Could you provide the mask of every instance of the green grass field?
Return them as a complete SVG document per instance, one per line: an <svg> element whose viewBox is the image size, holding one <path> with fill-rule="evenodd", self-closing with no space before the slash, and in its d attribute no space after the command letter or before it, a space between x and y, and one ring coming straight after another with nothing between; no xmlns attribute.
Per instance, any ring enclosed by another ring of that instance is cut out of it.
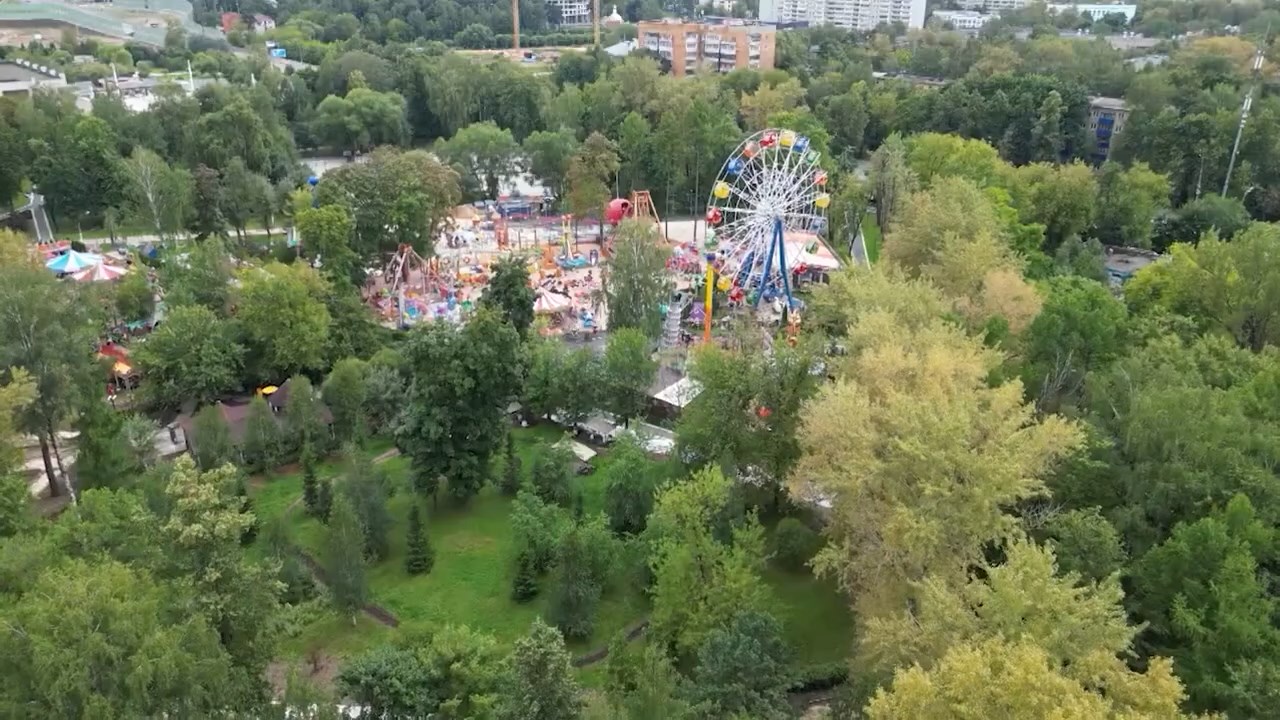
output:
<svg viewBox="0 0 1280 720"><path fill-rule="evenodd" d="M550 593L545 589L533 603L522 605L510 600L514 540L508 524L511 501L489 485L465 507L457 507L442 497L437 508L415 496L408 484L408 459L397 456L381 464L396 491L388 504L395 520L389 558L369 569L371 601L386 608L402 622L399 630L388 628L362 616L355 625L326 611L281 645L284 658L302 658L314 651L339 656L355 654L392 639L399 632L458 623L491 634L505 645L524 634L535 617L545 613ZM771 566L765 576L777 602L775 611L795 647L797 665L834 661L847 655L852 630L847 605L833 587L805 573L792 573ZM254 485L254 508L263 521L283 516L296 543L318 558L323 545L323 525L303 512L301 475L293 471ZM620 579L606 594L599 609L593 638L570 643L571 652L580 654L607 644L613 634L648 615L648 600L639 589ZM435 568L427 575L411 576L404 571L405 531L410 506L419 501L436 555ZM607 453L595 459L596 473L577 478L587 513L602 511L604 469L610 461ZM522 467L529 468L540 443L560 438L558 430L544 426L514 430ZM323 477L341 472L341 463L325 463L318 470ZM600 679L590 667L582 669L583 682L590 686ZM382 446L368 450L378 455Z"/></svg>

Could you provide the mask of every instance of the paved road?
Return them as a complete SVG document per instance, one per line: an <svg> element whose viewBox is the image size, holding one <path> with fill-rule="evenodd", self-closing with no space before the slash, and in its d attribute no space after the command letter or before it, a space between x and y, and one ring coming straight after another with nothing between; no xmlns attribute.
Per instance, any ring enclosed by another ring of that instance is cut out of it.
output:
<svg viewBox="0 0 1280 720"><path fill-rule="evenodd" d="M150 244L155 245L163 242L158 235L131 235L126 237L117 236L116 245L122 244L134 247ZM111 244L109 238L86 238L85 243L90 246L96 245L107 246ZM245 234L252 236L265 236L268 232L264 229L248 229ZM284 228L272 228L271 233L272 237L282 236L286 233ZM187 239L188 235L170 236L169 240L180 240ZM66 234L66 238L71 238L71 234Z"/></svg>

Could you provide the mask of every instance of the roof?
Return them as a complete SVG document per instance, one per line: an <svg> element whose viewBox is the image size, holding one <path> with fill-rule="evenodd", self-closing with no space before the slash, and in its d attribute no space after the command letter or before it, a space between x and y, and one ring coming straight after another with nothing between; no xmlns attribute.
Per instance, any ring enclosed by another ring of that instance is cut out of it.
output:
<svg viewBox="0 0 1280 720"><path fill-rule="evenodd" d="M565 445L574 455L580 462L588 462L595 457L597 453L589 447L579 442L571 440L565 440L560 442Z"/></svg>
<svg viewBox="0 0 1280 720"><path fill-rule="evenodd" d="M653 395L653 399L677 408L684 408L702 392L702 386L695 379L684 377Z"/></svg>
<svg viewBox="0 0 1280 720"><path fill-rule="evenodd" d="M252 397L239 397L220 402L215 407L219 408L223 418L228 427L230 439L238 445L244 438ZM194 446L196 440L194 430L195 418L200 411L193 411L178 416L175 421L182 429L190 444ZM322 403L319 407L320 421L327 426L332 423L332 414ZM277 424L283 425L285 418L284 413L271 413ZM268 403L274 396L269 396Z"/></svg>
<svg viewBox="0 0 1280 720"><path fill-rule="evenodd" d="M1090 106L1097 108L1111 110L1127 110L1127 104L1123 99L1099 96L1090 97Z"/></svg>

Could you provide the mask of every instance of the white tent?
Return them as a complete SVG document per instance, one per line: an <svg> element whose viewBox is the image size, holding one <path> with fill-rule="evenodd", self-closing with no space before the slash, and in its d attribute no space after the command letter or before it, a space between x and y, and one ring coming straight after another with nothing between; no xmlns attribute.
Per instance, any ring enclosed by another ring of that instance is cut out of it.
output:
<svg viewBox="0 0 1280 720"><path fill-rule="evenodd" d="M542 292L536 300L534 304L534 312L540 314L551 314L563 312L569 309L572 301L567 296L551 292Z"/></svg>
<svg viewBox="0 0 1280 720"><path fill-rule="evenodd" d="M684 408L702 392L702 386L695 379L684 377L655 394L653 398L658 401L679 409Z"/></svg>

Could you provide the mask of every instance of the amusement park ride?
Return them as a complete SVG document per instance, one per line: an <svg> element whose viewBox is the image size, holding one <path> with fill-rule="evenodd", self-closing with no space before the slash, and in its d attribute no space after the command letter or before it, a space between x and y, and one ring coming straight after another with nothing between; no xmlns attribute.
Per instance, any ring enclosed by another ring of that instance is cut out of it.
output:
<svg viewBox="0 0 1280 720"><path fill-rule="evenodd" d="M793 296L790 274L798 268L788 265L787 235L801 234L815 236L826 226L825 211L831 199L826 190L828 174L818 166L819 153L810 148L809 138L788 129L767 129L751 135L728 157L712 187L706 214L707 226L704 325L704 341L710 339L713 287L727 293L732 301L746 300L755 309L762 300L782 300L790 342L794 344L799 321L796 311L802 306Z"/></svg>

